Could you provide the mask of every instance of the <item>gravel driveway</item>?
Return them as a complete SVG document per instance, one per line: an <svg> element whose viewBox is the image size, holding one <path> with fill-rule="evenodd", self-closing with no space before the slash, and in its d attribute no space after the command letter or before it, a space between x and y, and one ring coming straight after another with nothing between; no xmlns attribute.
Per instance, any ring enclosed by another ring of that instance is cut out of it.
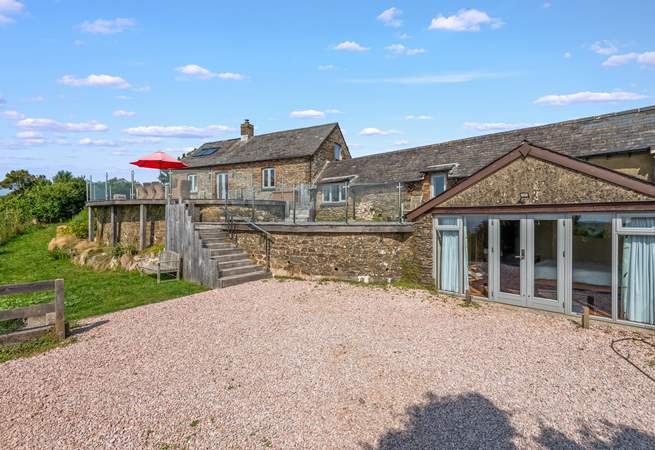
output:
<svg viewBox="0 0 655 450"><path fill-rule="evenodd" d="M635 334L616 327L598 326L582 331L569 318L488 304L478 308L461 308L459 300L431 296L428 292L358 287L345 284L266 280L141 307L92 319L75 344L45 354L0 365L0 448L132 449L321 448L655 448L655 384L610 349L612 339ZM654 375L652 348L626 340L616 347Z"/></svg>

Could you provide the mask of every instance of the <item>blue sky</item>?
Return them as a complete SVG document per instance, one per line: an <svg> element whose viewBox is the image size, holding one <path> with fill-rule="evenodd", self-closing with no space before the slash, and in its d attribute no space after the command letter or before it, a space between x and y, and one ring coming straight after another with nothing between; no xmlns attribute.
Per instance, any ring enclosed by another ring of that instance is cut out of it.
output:
<svg viewBox="0 0 655 450"><path fill-rule="evenodd" d="M108 169L112 175L127 176L132 168L128 162L159 148L178 156L206 141L234 137L242 120L249 117L258 133L339 121L354 156L655 104L655 36L652 29L655 2L541 1L456 2L452 1L335 1L271 2L165 1L0 0L0 176L11 169L26 168L35 173L51 175L62 168L98 178ZM154 175L140 170L139 176Z"/></svg>

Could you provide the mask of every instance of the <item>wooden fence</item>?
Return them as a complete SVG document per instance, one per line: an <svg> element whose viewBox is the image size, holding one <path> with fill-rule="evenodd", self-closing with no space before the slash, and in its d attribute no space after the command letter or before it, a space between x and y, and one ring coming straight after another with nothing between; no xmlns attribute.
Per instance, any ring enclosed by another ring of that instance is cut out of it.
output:
<svg viewBox="0 0 655 450"><path fill-rule="evenodd" d="M0 310L0 321L19 319L24 319L34 317L43 317L54 312L54 330L57 337L61 339L66 338L66 327L64 319L64 279L56 279L22 284L0 285L0 296L43 291L54 290L55 294L55 299L54 303L40 304L8 310ZM11 333L0 335L0 344L28 340L33 338L48 331L51 326L46 319L46 325L29 329L24 329Z"/></svg>

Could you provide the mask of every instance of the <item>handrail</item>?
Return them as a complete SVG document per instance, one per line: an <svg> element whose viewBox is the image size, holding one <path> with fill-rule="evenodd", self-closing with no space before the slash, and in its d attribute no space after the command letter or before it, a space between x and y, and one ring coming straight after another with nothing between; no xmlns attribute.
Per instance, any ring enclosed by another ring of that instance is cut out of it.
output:
<svg viewBox="0 0 655 450"><path fill-rule="evenodd" d="M237 241L236 225L234 215L228 211L227 204L224 209L225 222L227 226L227 230L230 241L231 239L236 245Z"/></svg>
<svg viewBox="0 0 655 450"><path fill-rule="evenodd" d="M271 268L271 251L273 240L273 235L254 222L249 219L246 222L247 226L263 235L265 238L265 251L266 257L267 271L270 272Z"/></svg>

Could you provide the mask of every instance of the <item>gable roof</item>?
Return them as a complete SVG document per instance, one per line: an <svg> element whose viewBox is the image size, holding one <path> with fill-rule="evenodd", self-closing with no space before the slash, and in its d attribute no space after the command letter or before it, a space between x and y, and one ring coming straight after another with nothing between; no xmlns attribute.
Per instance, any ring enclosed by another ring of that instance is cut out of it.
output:
<svg viewBox="0 0 655 450"><path fill-rule="evenodd" d="M463 181L433 198L407 214L407 219L412 221L446 201L450 199L487 177L510 164L517 159L531 157L601 180L655 198L655 184L641 180L631 176L587 162L541 147L536 146L524 140L521 145L479 170Z"/></svg>
<svg viewBox="0 0 655 450"><path fill-rule="evenodd" d="M252 136L247 142L242 142L239 138L205 143L180 160L190 167L200 167L280 159L286 159L312 156L334 129L338 127L338 122L308 127L282 131ZM210 148L218 148L215 152L206 156L195 156L199 153Z"/></svg>
<svg viewBox="0 0 655 450"><path fill-rule="evenodd" d="M448 164L458 164L450 170L450 177L467 177L514 148L523 141L528 141L572 157L579 157L627 151L644 151L650 148L655 149L655 106L626 111L504 132L496 133L373 155L341 161L330 162L322 174L322 179L349 175L356 176L352 183L412 181L422 179L422 172L429 171L429 166Z"/></svg>

